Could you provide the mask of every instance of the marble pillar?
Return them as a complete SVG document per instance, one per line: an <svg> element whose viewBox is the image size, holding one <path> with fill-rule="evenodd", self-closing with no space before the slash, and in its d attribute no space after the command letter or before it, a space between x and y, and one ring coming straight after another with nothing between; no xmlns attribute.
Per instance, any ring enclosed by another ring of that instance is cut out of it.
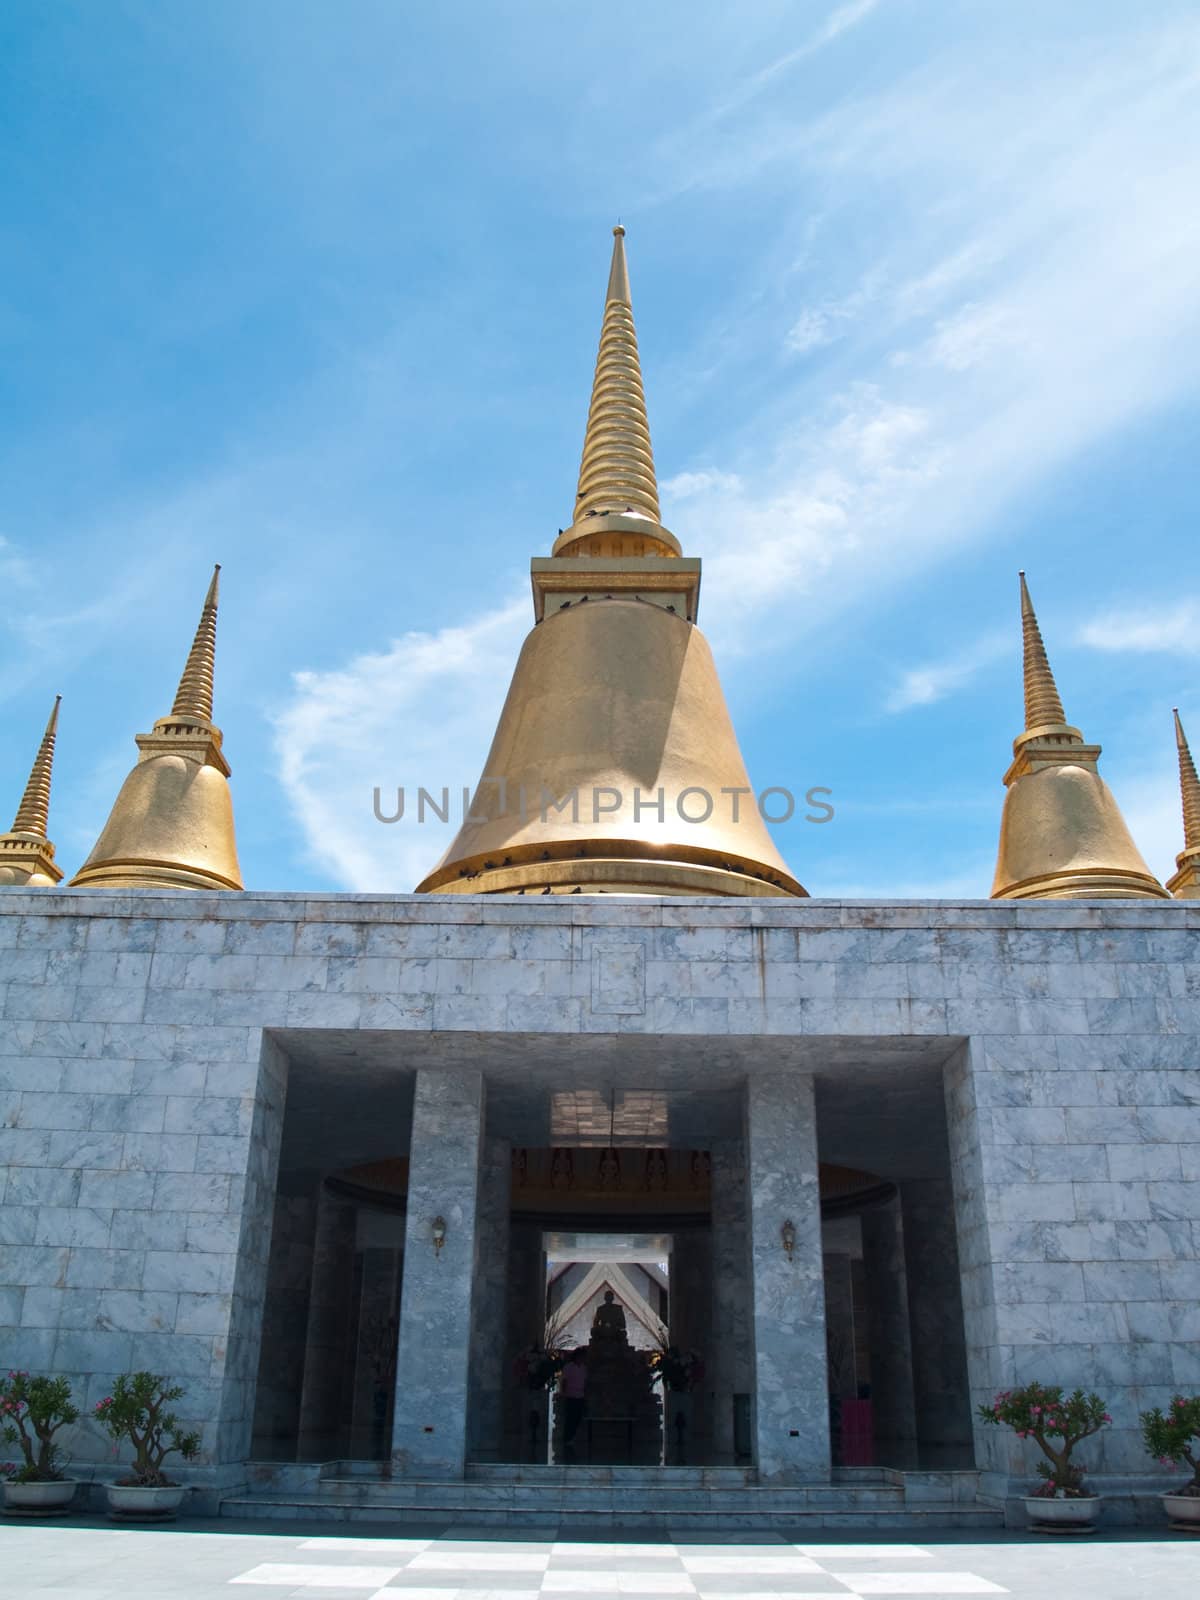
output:
<svg viewBox="0 0 1200 1600"><path fill-rule="evenodd" d="M736 1459L734 1435L734 1395L750 1395L753 1385L753 1344L750 1285L745 1146L740 1138L713 1142L711 1153L712 1191L712 1240L711 1313L712 1329L707 1386L709 1394L713 1458L719 1463L733 1464Z"/></svg>
<svg viewBox="0 0 1200 1600"><path fill-rule="evenodd" d="M863 1212L861 1222L867 1300L870 1383L877 1460L881 1465L900 1468L916 1466L916 1431L912 1349L904 1247L899 1198Z"/></svg>
<svg viewBox="0 0 1200 1600"><path fill-rule="evenodd" d="M501 1445L504 1426L504 1393L507 1381L504 1332L506 1324L508 1280L512 1157L509 1141L486 1136L481 1160L472 1317L468 1440L472 1460L499 1460L502 1455Z"/></svg>
<svg viewBox="0 0 1200 1600"><path fill-rule="evenodd" d="M465 1468L469 1370L484 1097L483 1079L479 1072L422 1070L416 1074L414 1097L392 1451L393 1473L410 1477L461 1478ZM445 1240L439 1251L433 1242L433 1224L439 1216L445 1224Z"/></svg>
<svg viewBox="0 0 1200 1600"><path fill-rule="evenodd" d="M297 1460L320 1461L338 1458L346 1447L349 1418L349 1383L353 1368L353 1352L350 1345L355 1261L356 1204L322 1188L318 1198L304 1362L304 1377L300 1400Z"/></svg>
<svg viewBox="0 0 1200 1600"><path fill-rule="evenodd" d="M754 1431L759 1479L767 1483L829 1481L830 1451L821 1223L815 1097L812 1077L800 1074L751 1076L745 1090L755 1381ZM785 1221L794 1227L795 1243L790 1255L783 1247L782 1230Z"/></svg>
<svg viewBox="0 0 1200 1600"><path fill-rule="evenodd" d="M541 1346L544 1338L546 1317L546 1276L542 1229L540 1224L513 1220L509 1238L506 1331L503 1370L505 1401L504 1458L516 1462L530 1461L531 1452L530 1417L532 1409L537 1411L541 1428L540 1443L543 1462L548 1447L544 1426L545 1407L528 1390L517 1385L512 1378L513 1362L530 1345Z"/></svg>
<svg viewBox="0 0 1200 1600"><path fill-rule="evenodd" d="M913 1365L913 1380L919 1459L921 1467L952 1467L972 1464L972 1427L961 1287L952 1186L948 1178L904 1183L901 1194Z"/></svg>
<svg viewBox="0 0 1200 1600"><path fill-rule="evenodd" d="M681 1229L674 1234L670 1268L668 1314L668 1338L682 1351L694 1350L705 1364L705 1377L678 1407L666 1395L666 1459L694 1465L709 1461L711 1453L708 1364L711 1360L713 1339L711 1282L713 1274L712 1239L708 1229ZM671 1414L676 1409L685 1417L682 1438Z"/></svg>

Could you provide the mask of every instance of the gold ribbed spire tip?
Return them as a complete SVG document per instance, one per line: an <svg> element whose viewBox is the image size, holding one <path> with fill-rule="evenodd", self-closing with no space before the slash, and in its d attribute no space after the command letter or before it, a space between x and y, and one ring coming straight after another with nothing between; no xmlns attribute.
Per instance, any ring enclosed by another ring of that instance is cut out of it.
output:
<svg viewBox="0 0 1200 1600"><path fill-rule="evenodd" d="M1177 708L1173 710L1176 735L1186 852L1200 849L1200 780Z"/></svg>
<svg viewBox="0 0 1200 1600"><path fill-rule="evenodd" d="M180 682L171 713L171 719L207 724L212 723L215 658L216 622L218 608L220 564L216 564L205 599L200 619Z"/></svg>
<svg viewBox="0 0 1200 1600"><path fill-rule="evenodd" d="M1027 584L1023 568L1019 574L1024 666L1025 733L1044 727L1062 728L1066 725L1065 713L1049 663L1044 643Z"/></svg>
<svg viewBox="0 0 1200 1600"><path fill-rule="evenodd" d="M33 835L44 840L47 836L53 756L61 695L56 695L32 769L13 824L12 832Z"/></svg>

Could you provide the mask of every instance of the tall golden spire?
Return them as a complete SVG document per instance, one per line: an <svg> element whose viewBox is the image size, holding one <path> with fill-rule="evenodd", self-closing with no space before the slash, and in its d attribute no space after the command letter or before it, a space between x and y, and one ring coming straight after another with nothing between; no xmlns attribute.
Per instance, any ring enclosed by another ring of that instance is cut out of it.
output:
<svg viewBox="0 0 1200 1600"><path fill-rule="evenodd" d="M1025 730L1027 734L1046 727L1066 727L1064 710L1048 660L1040 629L1027 586L1025 572L1019 573L1023 642L1023 660L1025 715Z"/></svg>
<svg viewBox="0 0 1200 1600"><path fill-rule="evenodd" d="M62 879L62 872L54 863L54 847L48 837L49 808L53 758L61 695L56 697L11 830L0 836L0 884L52 887Z"/></svg>
<svg viewBox="0 0 1200 1600"><path fill-rule="evenodd" d="M171 713L172 719L186 719L198 723L211 724L213 711L216 627L220 565L216 564L192 646L182 675Z"/></svg>
<svg viewBox="0 0 1200 1600"><path fill-rule="evenodd" d="M572 520L594 513L637 513L658 524L660 517L657 487L624 248L624 227L615 227L612 260L575 503Z"/></svg>
<svg viewBox="0 0 1200 1600"><path fill-rule="evenodd" d="M1166 895L1138 851L1113 796L1097 771L1101 746L1086 744L1080 730L1067 723L1023 572L1020 576L1025 708L1025 729L1013 743L1014 759L1003 780L1007 787L992 898L1160 898Z"/></svg>
<svg viewBox="0 0 1200 1600"><path fill-rule="evenodd" d="M238 863L229 782L230 769L222 752L222 736L212 719L219 565L214 572L170 715L157 721L150 734L134 736L140 757L120 790L106 825L86 862L71 881L71 887L241 889L243 884Z"/></svg>
<svg viewBox="0 0 1200 1600"><path fill-rule="evenodd" d="M619 225L613 229L614 241L591 398L571 525L560 533L553 550L554 556L679 556L679 543L661 524L657 486L624 245L625 229Z"/></svg>
<svg viewBox="0 0 1200 1600"><path fill-rule="evenodd" d="M1177 708L1173 711L1178 756L1184 830L1184 850L1176 857L1177 873L1166 883L1170 893L1178 899L1200 899L1200 780Z"/></svg>
<svg viewBox="0 0 1200 1600"><path fill-rule="evenodd" d="M695 625L701 566L661 524L621 228L615 238L574 520L546 557L531 561L536 623L521 651L482 778L462 827L445 856L418 887L418 892L513 894L537 893L773 896L806 894L779 856L754 798L708 644Z"/></svg>

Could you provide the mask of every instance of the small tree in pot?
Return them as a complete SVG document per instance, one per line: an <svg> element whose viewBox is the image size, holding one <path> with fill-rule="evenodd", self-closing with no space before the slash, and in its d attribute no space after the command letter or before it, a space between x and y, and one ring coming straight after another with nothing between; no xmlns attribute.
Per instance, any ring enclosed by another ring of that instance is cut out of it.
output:
<svg viewBox="0 0 1200 1600"><path fill-rule="evenodd" d="M7 1443L20 1445L23 1463L4 1470L10 1484L23 1485L67 1482L60 1468L60 1456L55 1437L62 1427L72 1425L78 1418L78 1411L72 1402L69 1381L61 1377L30 1376L28 1372L11 1370L6 1378L0 1379L0 1435Z"/></svg>
<svg viewBox="0 0 1200 1600"><path fill-rule="evenodd" d="M1044 1481L1035 1494L1044 1498L1092 1498L1092 1491L1085 1486L1083 1469L1071 1460L1072 1451L1084 1439L1095 1434L1113 1421L1099 1395L1078 1389L1065 1398L1061 1387L1032 1384L998 1394L992 1404L979 1406L978 1416L985 1424L1010 1426L1020 1439L1033 1438L1047 1459L1037 1463L1037 1471Z"/></svg>
<svg viewBox="0 0 1200 1600"><path fill-rule="evenodd" d="M1164 1465L1186 1463L1193 1474L1185 1485L1168 1490L1164 1498L1173 1517L1191 1524L1200 1524L1200 1395L1189 1398L1175 1396L1167 1413L1156 1407L1139 1415L1146 1449Z"/></svg>
<svg viewBox="0 0 1200 1600"><path fill-rule="evenodd" d="M144 1371L117 1377L112 1395L98 1402L93 1414L114 1440L128 1440L135 1450L131 1472L119 1482L121 1486L156 1489L174 1486L161 1469L167 1454L178 1452L185 1460L194 1458L200 1448L199 1432L182 1433L176 1415L167 1408L183 1395L183 1389L161 1376Z"/></svg>

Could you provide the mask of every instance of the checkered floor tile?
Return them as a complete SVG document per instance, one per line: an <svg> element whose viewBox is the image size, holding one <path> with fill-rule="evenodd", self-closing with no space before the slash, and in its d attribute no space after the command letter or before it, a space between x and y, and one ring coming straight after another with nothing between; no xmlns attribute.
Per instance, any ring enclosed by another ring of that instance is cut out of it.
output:
<svg viewBox="0 0 1200 1600"><path fill-rule="evenodd" d="M261 1563L231 1579L231 1584L260 1587L284 1596L337 1591L366 1600L537 1600L578 1595L588 1600L656 1600L660 1597L691 1596L698 1600L859 1600L879 1596L924 1596L939 1600L952 1596L1008 1593L1003 1587L968 1571L949 1570L941 1555L912 1545L855 1544L793 1545L780 1542L730 1545L554 1541L514 1543L463 1538L394 1540L314 1538L299 1543L294 1561Z"/></svg>

